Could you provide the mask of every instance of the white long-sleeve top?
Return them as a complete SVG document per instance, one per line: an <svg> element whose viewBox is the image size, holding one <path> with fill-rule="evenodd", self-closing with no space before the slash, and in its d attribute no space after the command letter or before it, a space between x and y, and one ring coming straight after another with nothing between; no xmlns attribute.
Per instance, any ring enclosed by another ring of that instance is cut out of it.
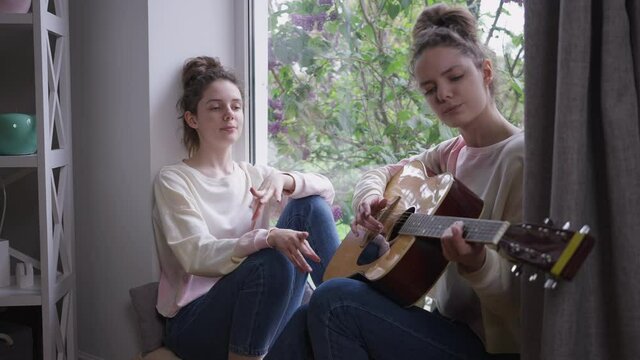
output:
<svg viewBox="0 0 640 360"><path fill-rule="evenodd" d="M274 201L268 203L253 229L251 221L253 197L249 191L250 187L258 188L266 177L279 170L266 166L254 166L246 162L234 163L231 175L218 178L208 177L183 162L161 168L155 180L153 219L155 237L161 270L158 294L157 310L165 317L172 317L184 306L207 292L221 277L237 268L247 256L267 247L267 237L270 216L281 207ZM324 176L310 173L288 172L295 180L295 189L288 197L298 198L319 194L331 204L334 197L334 190L330 181Z"/></svg>
<svg viewBox="0 0 640 360"><path fill-rule="evenodd" d="M481 218L506 221L517 223L522 221L523 172L524 168L524 133L520 132L500 142L486 147L476 148L467 146L461 136L445 141L422 153L394 164L366 172L356 186L353 201L354 210L367 197L375 195L383 196L387 182L408 163L413 160L419 160L436 173L450 172L485 202ZM450 263L442 276L429 294L435 299L438 310L446 316L467 323L484 342L488 353L519 353L519 292L517 282L513 280L510 270L511 264L494 250L487 247L486 261L480 270L472 273L464 273L454 264Z"/></svg>

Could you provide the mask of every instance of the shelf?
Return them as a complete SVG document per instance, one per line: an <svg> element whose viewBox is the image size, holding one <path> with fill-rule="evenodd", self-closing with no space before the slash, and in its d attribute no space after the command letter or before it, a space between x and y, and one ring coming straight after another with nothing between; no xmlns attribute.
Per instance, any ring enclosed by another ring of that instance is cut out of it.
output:
<svg viewBox="0 0 640 360"><path fill-rule="evenodd" d="M34 276L34 286L31 288L22 289L17 286L14 275L11 278L11 285L7 287L0 287L0 306L22 306L41 305L40 276Z"/></svg>
<svg viewBox="0 0 640 360"><path fill-rule="evenodd" d="M40 346L33 347L41 360L78 359L77 346L75 293L76 281L73 251L75 247L73 222L73 174L65 167L72 164L71 131L69 47L69 1L32 0L32 14L0 14L0 112L14 112L32 114L37 117L36 128L39 145L37 154L10 156L0 155L0 181L6 186L12 184L10 191L12 201L8 205L12 220L5 223L7 237L28 240L21 249L25 252L22 257L9 253L19 261L33 263L44 262L34 277L34 286L22 290L17 284L15 276L11 278L10 286L0 287L0 308L8 307L7 311L20 314L23 307L40 307L41 326L39 333L34 329L34 338L39 337ZM38 253L37 249L42 251L32 259L26 255ZM0 184L0 202L2 199L2 188Z"/></svg>
<svg viewBox="0 0 640 360"><path fill-rule="evenodd" d="M37 168L38 164L38 154L29 154L31 155L8 156L0 155L0 168ZM49 161L49 167L56 168L69 164L71 158L70 151L66 149L56 149L47 154Z"/></svg>
<svg viewBox="0 0 640 360"><path fill-rule="evenodd" d="M38 275L34 275L34 286L29 288L22 289L18 287L14 276L11 277L11 285L6 287L0 287L0 307L19 306L31 306L42 305L41 284L41 277ZM56 302L72 288L75 280L72 275L63 276L59 273L54 288L51 292L54 296L54 302Z"/></svg>
<svg viewBox="0 0 640 360"><path fill-rule="evenodd" d="M24 14L20 14L0 13L0 25L32 25L33 21L33 15L30 13Z"/></svg>
<svg viewBox="0 0 640 360"><path fill-rule="evenodd" d="M38 159L36 154L30 154L32 155L10 156L0 156L0 168L7 168L28 167L37 167L38 163L37 164Z"/></svg>

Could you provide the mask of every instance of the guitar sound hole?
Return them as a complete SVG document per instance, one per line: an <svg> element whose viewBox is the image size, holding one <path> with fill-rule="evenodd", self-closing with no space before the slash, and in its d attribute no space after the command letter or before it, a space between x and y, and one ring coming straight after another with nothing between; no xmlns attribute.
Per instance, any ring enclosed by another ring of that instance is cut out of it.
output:
<svg viewBox="0 0 640 360"><path fill-rule="evenodd" d="M399 234L399 232L402 227L405 223L407 219L411 216L411 214L415 213L416 209L415 207L408 207L403 213L396 221L391 231L391 235L387 238L392 239L391 243Z"/></svg>
<svg viewBox="0 0 640 360"><path fill-rule="evenodd" d="M371 263L379 258L379 246L373 242L369 242L369 243L361 253L357 260L357 265L363 265Z"/></svg>

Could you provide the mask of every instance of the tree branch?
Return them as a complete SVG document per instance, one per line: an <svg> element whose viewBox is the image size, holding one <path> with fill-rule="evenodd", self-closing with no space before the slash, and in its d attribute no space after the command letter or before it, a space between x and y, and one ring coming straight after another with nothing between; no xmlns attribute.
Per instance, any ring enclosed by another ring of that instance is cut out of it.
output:
<svg viewBox="0 0 640 360"><path fill-rule="evenodd" d="M276 82L280 91L283 93L287 92L286 91L285 87L284 87L279 78L279 76L277 72L273 69L270 69L270 70L273 75L274 79Z"/></svg>
<svg viewBox="0 0 640 360"><path fill-rule="evenodd" d="M378 34L375 30L375 28L372 22L369 18L369 17L365 8L364 0L360 0L359 2L362 10L363 17L365 21L372 29L374 36L374 43L376 44L376 48L380 46L380 41L378 38Z"/></svg>
<svg viewBox="0 0 640 360"><path fill-rule="evenodd" d="M509 68L509 71L512 77L514 74L515 68L517 65L517 63L524 49L524 46L521 46L514 60Z"/></svg>
<svg viewBox="0 0 640 360"><path fill-rule="evenodd" d="M502 12L504 1L505 0L500 0L500 2L495 16L494 21L488 33L488 35L484 43L485 46L488 46L489 42L493 35L494 31L497 27L497 23Z"/></svg>

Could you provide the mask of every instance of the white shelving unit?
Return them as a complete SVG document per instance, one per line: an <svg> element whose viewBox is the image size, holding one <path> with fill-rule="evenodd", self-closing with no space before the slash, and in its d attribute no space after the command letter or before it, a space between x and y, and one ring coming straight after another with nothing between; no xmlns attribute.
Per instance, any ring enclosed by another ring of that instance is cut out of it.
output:
<svg viewBox="0 0 640 360"><path fill-rule="evenodd" d="M32 242L32 253L27 255L34 258L39 265L32 288L22 289L17 286L14 278L10 287L0 287L0 307L12 307L35 306L41 310L41 322L42 358L46 360L77 359L75 304L75 268L72 170L69 32L69 17L68 0L33 0L30 14L0 14L0 67L12 67L0 69L0 112L19 112L36 114L37 124L38 150L36 154L21 156L0 156L0 176L7 186L8 196L22 195L26 198L35 197L31 218L13 219L13 224L5 224L5 228L13 226L12 236L6 236L12 247ZM30 189L23 183L34 183L37 188ZM15 201L7 207L7 213L11 213ZM27 229L23 235L14 229Z"/></svg>

